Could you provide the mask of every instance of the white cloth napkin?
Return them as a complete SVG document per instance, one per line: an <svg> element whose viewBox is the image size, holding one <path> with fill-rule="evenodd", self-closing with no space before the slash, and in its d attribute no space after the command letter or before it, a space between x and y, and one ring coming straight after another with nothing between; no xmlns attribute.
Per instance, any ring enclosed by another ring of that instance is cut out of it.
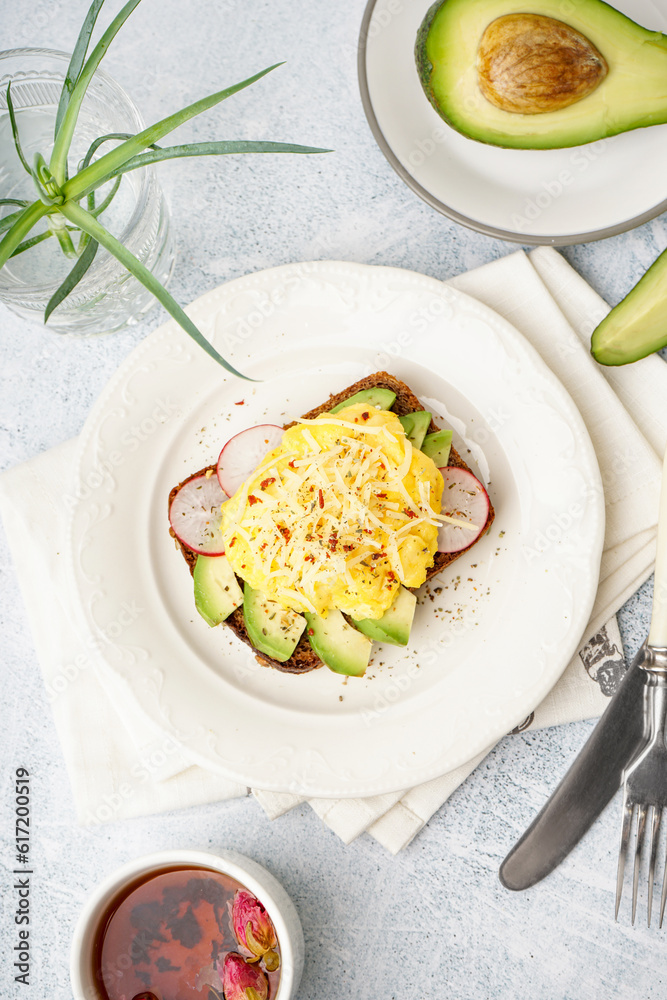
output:
<svg viewBox="0 0 667 1000"><path fill-rule="evenodd" d="M588 353L589 334L609 308L552 248L542 248L527 256L521 251L452 280L452 284L498 311L526 336L569 391L584 418L596 450L605 486L607 525L599 591L581 654L576 656L557 685L521 728L546 726L600 715L622 670L622 654L614 613L653 571L662 454L667 440L667 367L657 355L620 370L599 368ZM71 491L76 442L68 442L0 476L0 507L71 782L79 821L88 824L159 812L245 795L248 789L191 763L174 742L148 721L138 708L121 703L109 679L103 683L95 667L95 642L82 628L67 587L67 526L61 497ZM455 771L409 790L357 800L310 800L309 805L347 844L365 830L394 854L406 845L484 757L484 753ZM305 800L296 796L253 789L254 795L272 819Z"/></svg>

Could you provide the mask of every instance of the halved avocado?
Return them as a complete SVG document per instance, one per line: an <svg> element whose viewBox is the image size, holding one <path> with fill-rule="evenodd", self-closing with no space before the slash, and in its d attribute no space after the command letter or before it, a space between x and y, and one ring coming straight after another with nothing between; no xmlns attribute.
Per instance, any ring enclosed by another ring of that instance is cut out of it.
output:
<svg viewBox="0 0 667 1000"><path fill-rule="evenodd" d="M642 27L601 0L582 0L565 4L560 0L532 0L522 5L513 0L439 0L429 10L418 32L415 53L421 83L434 108L453 128L478 141L513 148L561 148L588 143L629 130L667 122L667 35ZM511 106L523 107L522 111L506 110L484 95L494 90L493 77ZM571 104L558 107L563 88L570 92ZM550 33L544 18L563 26ZM480 44L492 24L491 34L486 36L480 55Z"/></svg>
<svg viewBox="0 0 667 1000"><path fill-rule="evenodd" d="M607 365L623 365L643 358L667 345L667 249L658 258L622 301L615 306L593 332L591 343L592 354L599 363Z"/></svg>

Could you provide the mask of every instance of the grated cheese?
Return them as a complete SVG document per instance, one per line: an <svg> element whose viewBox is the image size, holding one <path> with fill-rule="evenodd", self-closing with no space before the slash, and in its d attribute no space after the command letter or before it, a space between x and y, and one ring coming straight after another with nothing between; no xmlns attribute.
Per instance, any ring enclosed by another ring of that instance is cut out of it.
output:
<svg viewBox="0 0 667 1000"><path fill-rule="evenodd" d="M404 483L413 465L413 447L395 418L395 429L387 424L372 426L328 416L302 421L290 431L289 450L273 452L223 509L223 536L229 559L239 575L248 578L247 565L254 574L248 581L290 608L327 614L333 588L344 588L350 602L363 600L367 591L381 613L389 606L399 585L408 575L399 550L410 533L419 536L424 574L432 561L440 518L440 496L433 494L430 481L415 480L414 496ZM326 430L320 441L315 427Z"/></svg>

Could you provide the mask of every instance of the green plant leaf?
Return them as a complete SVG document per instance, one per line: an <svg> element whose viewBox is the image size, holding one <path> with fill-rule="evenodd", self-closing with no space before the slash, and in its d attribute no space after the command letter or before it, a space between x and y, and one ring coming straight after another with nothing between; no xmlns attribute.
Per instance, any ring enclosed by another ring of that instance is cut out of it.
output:
<svg viewBox="0 0 667 1000"><path fill-rule="evenodd" d="M85 156L81 162L80 170L85 169L89 164L94 154L101 145L105 142L113 140L125 140L133 138L133 134L127 133L109 133L94 140L91 144ZM110 204L118 190L121 180L119 173L111 190L100 205L96 207L93 191L87 192L88 196L88 210L96 217L102 214ZM108 177L100 180L100 184L96 186L101 186L112 178ZM150 147L157 150L161 148L154 144Z"/></svg>
<svg viewBox="0 0 667 1000"><path fill-rule="evenodd" d="M10 259L15 257L27 250L53 236L53 234L50 230L44 232L21 243L19 245L10 256Z"/></svg>
<svg viewBox="0 0 667 1000"><path fill-rule="evenodd" d="M148 165L173 158L214 155L226 155L252 153L299 153L306 154L330 152L331 150L279 142L239 140L224 140L226 141L194 143L163 148L153 151L143 153L133 157L119 168L115 176Z"/></svg>
<svg viewBox="0 0 667 1000"><path fill-rule="evenodd" d="M112 140L128 140L134 138L134 134L128 133L109 133L94 140L91 144L84 158L81 162L80 171L86 168L90 163L95 152L104 142ZM152 143L151 148L157 149L161 148Z"/></svg>
<svg viewBox="0 0 667 1000"><path fill-rule="evenodd" d="M98 187L101 179L107 179L115 174L118 168L130 159L156 142L185 122L252 84L282 64L278 63L237 84L215 93L198 101L150 126L106 154L73 177L62 186L66 198L77 200L89 191Z"/></svg>
<svg viewBox="0 0 667 1000"><path fill-rule="evenodd" d="M56 138L63 118L69 104L72 93L80 75L92 33L100 10L105 0L93 0L82 25L65 77L56 114L54 133L54 139Z"/></svg>
<svg viewBox="0 0 667 1000"><path fill-rule="evenodd" d="M70 293L82 279L93 262L99 245L97 241L92 238L70 272L51 298L46 306L44 320L45 324L54 310Z"/></svg>
<svg viewBox="0 0 667 1000"><path fill-rule="evenodd" d="M34 157L34 164L31 173L40 200L46 205L50 207L61 204L64 200L64 196L60 187L54 179L48 166L41 153L36 153Z"/></svg>
<svg viewBox="0 0 667 1000"><path fill-rule="evenodd" d="M110 204L116 194L122 178L117 176L110 191L99 205L89 206L89 210L94 217L97 218L103 213ZM90 197L93 197L91 192Z"/></svg>
<svg viewBox="0 0 667 1000"><path fill-rule="evenodd" d="M24 238L30 231L48 212L48 208L37 200L21 212L11 227L5 234L0 244L0 268L4 265Z"/></svg>
<svg viewBox="0 0 667 1000"><path fill-rule="evenodd" d="M11 255L11 258L15 257L26 250L54 236L53 230L46 230L40 234L21 243L14 251ZM73 227L66 227L71 232L75 231Z"/></svg>
<svg viewBox="0 0 667 1000"><path fill-rule="evenodd" d="M58 184L65 184L67 158L80 108L88 86L94 74L115 36L135 8L142 0L129 0L103 34L79 73L76 83L70 96L69 102L60 124L51 155L50 168Z"/></svg>
<svg viewBox="0 0 667 1000"><path fill-rule="evenodd" d="M89 164L95 152L105 142L113 140L126 140L134 137L131 133L109 133L94 140L88 150L80 165L80 170L85 169ZM95 207L95 199L93 191L88 192L88 210L96 217L102 214L110 204L117 192L121 181L120 175L118 175L109 193L99 206ZM88 243L88 235L83 233L84 238L80 244L79 251ZM101 180L100 186L111 178ZM155 144L152 148L159 149Z"/></svg>
<svg viewBox="0 0 667 1000"><path fill-rule="evenodd" d="M13 224L24 214L25 209L8 214L0 220L0 233L5 232L10 229Z"/></svg>
<svg viewBox="0 0 667 1000"><path fill-rule="evenodd" d="M58 227L53 229L53 232L59 243L60 248L65 256L70 259L76 259L78 255L69 232L71 231L68 227L64 228Z"/></svg>
<svg viewBox="0 0 667 1000"><path fill-rule="evenodd" d="M0 198L0 205L11 205L23 207L28 207L29 201L25 200L9 198Z"/></svg>
<svg viewBox="0 0 667 1000"><path fill-rule="evenodd" d="M20 161L24 168L28 173L32 174L32 170L27 162L22 150L11 93L11 80L7 85L6 98L10 121L11 128L16 151Z"/></svg>
<svg viewBox="0 0 667 1000"><path fill-rule="evenodd" d="M247 380L254 381L236 370L226 361L204 337L189 317L149 270L89 213L75 202L67 201L60 209L73 225L86 232L103 246L155 296L168 312L202 349L230 373Z"/></svg>

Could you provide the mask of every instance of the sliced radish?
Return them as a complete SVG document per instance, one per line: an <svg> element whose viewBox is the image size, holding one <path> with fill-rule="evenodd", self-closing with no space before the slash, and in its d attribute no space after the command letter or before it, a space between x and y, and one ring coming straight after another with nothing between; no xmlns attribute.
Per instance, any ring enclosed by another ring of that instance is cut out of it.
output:
<svg viewBox="0 0 667 1000"><path fill-rule="evenodd" d="M482 532L486 524L490 505L488 495L484 487L470 471L454 466L449 466L440 469L444 482L441 513L470 524L470 528L445 522L441 524L438 537L438 551L448 553L459 552L473 544Z"/></svg>
<svg viewBox="0 0 667 1000"><path fill-rule="evenodd" d="M271 424L260 424L238 433L225 444L219 456L217 467L217 475L220 486L230 498L242 484L253 472L267 453L277 447L281 442L284 428Z"/></svg>
<svg viewBox="0 0 667 1000"><path fill-rule="evenodd" d="M215 474L208 476L204 474L195 476L185 482L174 497L169 510L170 523L177 538L188 548L197 553L213 556L225 554L220 529L221 505L229 498L222 489Z"/></svg>

